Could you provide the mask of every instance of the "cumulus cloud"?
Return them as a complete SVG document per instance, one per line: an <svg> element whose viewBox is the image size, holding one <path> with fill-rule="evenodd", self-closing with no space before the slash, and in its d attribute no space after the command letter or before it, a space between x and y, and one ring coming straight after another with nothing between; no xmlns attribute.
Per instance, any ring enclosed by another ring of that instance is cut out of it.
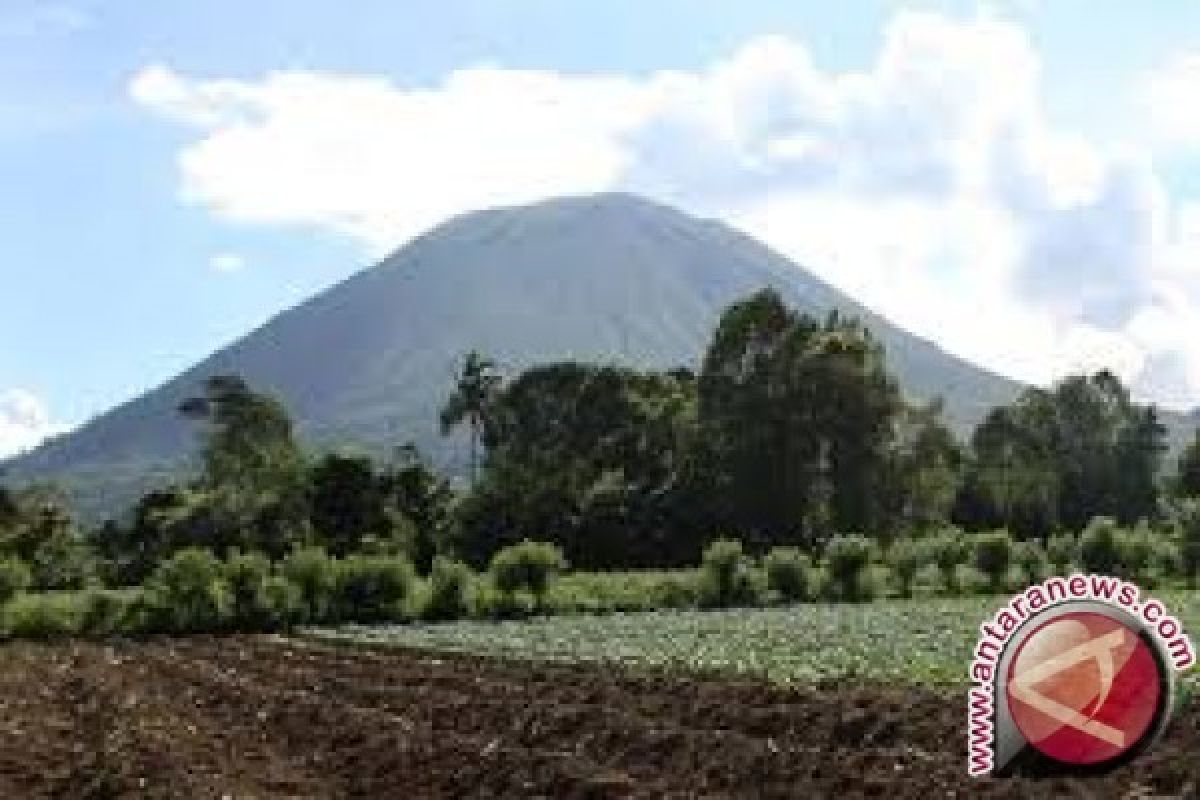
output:
<svg viewBox="0 0 1200 800"><path fill-rule="evenodd" d="M52 422L46 406L34 395L22 389L0 390L0 458L10 456L33 447L48 437L62 432L65 428Z"/></svg>
<svg viewBox="0 0 1200 800"><path fill-rule="evenodd" d="M182 76L166 65L147 66L129 84L134 101L198 132L179 157L183 197L235 223L315 225L351 236L379 255L448 216L474 208L528 202L559 194L615 189L632 190L727 220L772 244L890 318L958 354L1019 378L1044 383L1072 370L1111 365L1142 392L1176 405L1200 400L1200 348L1180 340L1200 305L1200 278L1187 250L1200 242L1200 213L1171 201L1145 152L1118 152L1047 121L1040 94L1041 60L1019 25L983 16L968 20L905 12L891 19L874 62L860 71L834 73L818 69L804 43L781 37L758 38L702 69L632 76L578 75L488 67L461 68L432 86L405 86L382 78L309 72L276 72L254 81L206 80ZM1159 98L1179 91L1163 81Z"/></svg>

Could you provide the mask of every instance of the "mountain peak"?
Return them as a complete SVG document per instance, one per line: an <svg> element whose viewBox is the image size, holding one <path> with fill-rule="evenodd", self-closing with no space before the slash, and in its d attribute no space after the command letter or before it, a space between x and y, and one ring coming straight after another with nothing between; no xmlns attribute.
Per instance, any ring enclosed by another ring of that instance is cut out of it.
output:
<svg viewBox="0 0 1200 800"><path fill-rule="evenodd" d="M174 412L180 400L195 393L212 373L238 373L254 386L276 393L290 408L302 436L317 447L351 445L382 454L410 439L450 470L462 459L461 443L442 438L436 422L463 353L477 349L494 357L510 375L533 364L562 360L597 361L651 369L697 365L721 312L732 302L764 287L774 287L790 305L820 316L834 309L863 317L883 343L903 387L916 400L945 394L948 417L961 431L1020 390L1018 385L972 366L891 325L762 244L722 224L700 219L635 194L603 192L471 213L454 218L415 239L373 269L364 270L270 321L157 389L12 462L11 474L19 479L61 479L91 515L116 512L150 484L186 464L195 451L195 431Z"/></svg>

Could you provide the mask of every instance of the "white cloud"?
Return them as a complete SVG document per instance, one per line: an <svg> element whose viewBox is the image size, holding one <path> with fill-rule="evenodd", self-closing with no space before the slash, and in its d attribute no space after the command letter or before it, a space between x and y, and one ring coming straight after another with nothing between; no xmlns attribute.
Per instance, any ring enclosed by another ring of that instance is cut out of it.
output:
<svg viewBox="0 0 1200 800"><path fill-rule="evenodd" d="M222 273L229 273L239 271L245 267L245 258L240 254L228 252L214 254L209 261L209 265L214 271Z"/></svg>
<svg viewBox="0 0 1200 800"><path fill-rule="evenodd" d="M1187 53L1174 57L1149 76L1146 87L1146 100L1151 132L1159 144L1169 147L1193 147L1200 145L1200 53Z"/></svg>
<svg viewBox="0 0 1200 800"><path fill-rule="evenodd" d="M196 80L160 65L144 68L129 84L135 101L199 132L179 158L183 197L235 223L316 225L352 236L378 255L447 217L469 209L528 202L559 194L618 189L639 191L703 214L719 216L769 242L889 317L956 353L1025 380L1046 382L1068 371L1108 364L1143 391L1175 404L1200 401L1200 347L1182 339L1200 312L1200 274L1189 255L1200 242L1200 213L1169 198L1146 152L1116 151L1047 122L1040 95L1041 61L1021 27L984 16L959 22L934 14L900 13L888 24L877 59L861 72L829 73L817 68L804 44L778 36L754 40L702 70L662 72L637 77L584 75L479 67L454 71L433 87L405 87L383 78L281 71L256 81Z"/></svg>
<svg viewBox="0 0 1200 800"><path fill-rule="evenodd" d="M607 78L568 78L551 74L478 68L454 73L439 88L404 90L383 79L300 72L274 73L257 84L226 81L192 82L163 67L147 67L135 77L129 90L136 101L206 131L205 137L185 150L180 159L184 197L235 221L250 223L301 223L331 228L360 239L378 253L455 213L484 206L523 203L551 195L605 187L613 183L623 166L624 154L614 135L636 111L626 105L635 90L626 80Z"/></svg>
<svg viewBox="0 0 1200 800"><path fill-rule="evenodd" d="M35 395L20 389L12 389L0 392L0 458L9 456L36 446L47 437L63 432L66 428L53 422L45 406Z"/></svg>

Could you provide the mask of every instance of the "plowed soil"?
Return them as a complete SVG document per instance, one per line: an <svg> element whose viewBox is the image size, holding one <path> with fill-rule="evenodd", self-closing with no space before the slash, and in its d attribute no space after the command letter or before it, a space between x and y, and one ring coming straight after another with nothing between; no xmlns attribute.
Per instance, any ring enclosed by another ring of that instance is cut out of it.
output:
<svg viewBox="0 0 1200 800"><path fill-rule="evenodd" d="M229 637L108 644L8 645L0 649L0 797L349 798L498 797L854 797L921 798L977 796L1046 797L1195 796L1200 774L1200 715L1191 711L1175 721L1165 740L1131 765L1101 776L969 780L965 774L964 697L913 690L838 689L791 691L756 684L627 673L613 669L533 665L426 653L340 649L267 637Z"/></svg>

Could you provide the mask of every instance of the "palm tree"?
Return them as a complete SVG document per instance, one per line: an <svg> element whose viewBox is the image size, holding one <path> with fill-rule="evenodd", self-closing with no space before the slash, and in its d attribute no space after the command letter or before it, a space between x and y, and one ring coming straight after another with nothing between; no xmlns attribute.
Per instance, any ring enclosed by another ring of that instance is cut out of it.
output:
<svg viewBox="0 0 1200 800"><path fill-rule="evenodd" d="M441 413L441 426L443 435L448 434L465 420L469 424L471 438L470 451L470 471L472 483L477 479L479 460L479 449L485 424L501 385L502 379L496 372L496 363L473 350L467 354L454 392L448 400Z"/></svg>

